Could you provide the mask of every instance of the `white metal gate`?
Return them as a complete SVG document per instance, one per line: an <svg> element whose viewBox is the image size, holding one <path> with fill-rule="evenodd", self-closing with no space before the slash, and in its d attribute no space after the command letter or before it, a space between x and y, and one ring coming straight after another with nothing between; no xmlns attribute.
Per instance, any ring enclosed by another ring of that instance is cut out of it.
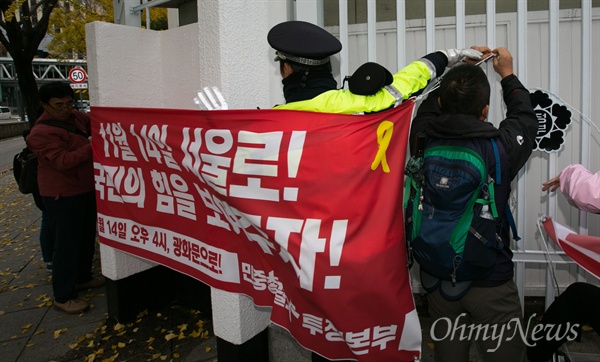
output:
<svg viewBox="0 0 600 362"><path fill-rule="evenodd" d="M486 0L487 14L465 16L465 1L456 0L456 16L442 18L434 16L435 1L426 1L426 19L405 20L405 1L396 1L397 21L375 22L375 0L367 2L368 23L348 25L347 1L339 0L339 26L326 28L341 39L343 48L337 60L339 66L338 81L346 75L350 75L359 65L367 61L377 61L393 72L410 62L436 49L463 48L473 45L487 45L491 48L506 47L513 53L516 73L529 90L541 89L572 112L572 123L564 132L565 142L559 152L534 151L530 160L513 185L511 204L522 239L514 245L516 267L515 274L521 298L527 295L545 295L547 304L553 300L555 291L551 286L547 257L537 225L540 214L549 215L559 222L583 234L600 235L600 216L581 212L569 206L561 195L541 193L541 183L558 174L567 164L580 163L594 171L600 169L600 136L598 116L600 109L600 98L595 90L600 86L600 73L592 67L592 59L599 57L600 19L600 8L592 8L591 0L583 0L579 9L559 10L558 1L549 0L548 11L527 11L527 1L518 0L516 13L495 14L495 1ZM555 269L561 290L573 281L585 281L598 284L597 280L575 265L561 252L551 251L550 257L557 262ZM323 23L321 1L296 0L296 19ZM491 65L487 65L492 87L491 120L496 123L502 119L501 89ZM420 288L417 279L413 278L416 289Z"/></svg>

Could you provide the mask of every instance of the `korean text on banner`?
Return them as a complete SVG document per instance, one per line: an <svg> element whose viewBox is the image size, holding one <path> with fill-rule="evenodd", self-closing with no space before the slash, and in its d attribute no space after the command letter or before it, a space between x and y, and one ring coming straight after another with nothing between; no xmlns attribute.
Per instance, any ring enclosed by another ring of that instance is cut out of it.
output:
<svg viewBox="0 0 600 362"><path fill-rule="evenodd" d="M161 264L191 276L215 288L250 296L257 305L272 307L271 321L288 330L301 345L331 359L356 358L360 360L413 360L420 355L421 331L410 287L405 248L402 212L403 175L409 126L415 104L408 102L397 108L370 115L344 115L291 111L257 110L199 111L96 107L92 115L96 189L98 205L98 226L101 243Z"/></svg>

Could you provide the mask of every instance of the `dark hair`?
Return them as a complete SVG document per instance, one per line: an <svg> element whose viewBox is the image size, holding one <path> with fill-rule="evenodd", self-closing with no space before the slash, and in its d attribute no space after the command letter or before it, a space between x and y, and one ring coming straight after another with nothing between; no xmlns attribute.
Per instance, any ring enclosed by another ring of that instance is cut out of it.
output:
<svg viewBox="0 0 600 362"><path fill-rule="evenodd" d="M486 105L489 105L490 93L490 86L486 75L480 67L468 64L463 64L450 69L443 77L440 86L439 94L440 104L443 113L450 114L467 114L479 117Z"/></svg>
<svg viewBox="0 0 600 362"><path fill-rule="evenodd" d="M69 96L73 98L76 97L73 90L68 83L61 83L57 82L55 83L50 83L42 85L39 89L39 95L40 101L44 103L48 103L51 98L63 98Z"/></svg>

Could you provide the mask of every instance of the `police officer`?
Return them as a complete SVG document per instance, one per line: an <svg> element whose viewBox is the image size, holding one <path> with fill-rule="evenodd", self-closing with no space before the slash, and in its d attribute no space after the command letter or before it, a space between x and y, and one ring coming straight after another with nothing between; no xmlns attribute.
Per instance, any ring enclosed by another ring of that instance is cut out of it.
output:
<svg viewBox="0 0 600 362"><path fill-rule="evenodd" d="M386 69L375 63L364 63L349 79L349 90L337 90L337 84L332 74L330 57L340 51L342 46L339 40L325 30L311 23L300 21L287 21L274 26L268 33L267 39L271 47L275 49L276 61L280 61L280 70L286 104L274 107L274 109L299 110L349 114L381 111L398 104L421 91L426 87L429 81L443 74L445 68L461 61L466 57L473 59L480 59L482 54L475 49L450 49L431 53L405 67L392 76Z"/></svg>

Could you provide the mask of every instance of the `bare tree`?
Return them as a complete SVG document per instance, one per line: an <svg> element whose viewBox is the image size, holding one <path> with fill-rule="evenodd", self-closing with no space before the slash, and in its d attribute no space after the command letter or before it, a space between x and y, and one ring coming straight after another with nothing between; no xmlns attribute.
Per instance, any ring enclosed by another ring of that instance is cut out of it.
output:
<svg viewBox="0 0 600 362"><path fill-rule="evenodd" d="M38 115L39 103L38 89L32 66L34 57L41 42L47 32L51 13L57 6L58 0L0 0L0 11L2 12L0 40L13 59L20 89L23 95L26 113L28 117L30 125L33 125Z"/></svg>

